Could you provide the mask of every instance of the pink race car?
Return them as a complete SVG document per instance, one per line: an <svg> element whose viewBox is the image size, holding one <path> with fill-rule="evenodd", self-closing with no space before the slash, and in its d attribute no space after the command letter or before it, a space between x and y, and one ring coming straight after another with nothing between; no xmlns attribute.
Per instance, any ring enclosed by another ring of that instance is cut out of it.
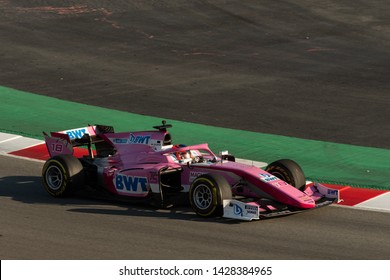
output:
<svg viewBox="0 0 390 280"><path fill-rule="evenodd" d="M43 183L47 192L54 197L66 196L84 189L92 189L109 197L113 196L130 202L139 201L149 202L158 207L165 208L184 203L189 203L196 214L203 217L223 217L244 220L250 220L289 214L324 206L340 200L338 190L329 188L317 183L307 183L302 170L296 162L286 159L276 161L263 168L254 165L237 162L234 156L224 152L218 155L214 154L206 144L187 146L173 144L171 136L167 129L171 127L163 121L162 125L154 127L154 131L127 132L115 133L113 127L100 125L84 127L60 132L52 132L50 136L44 133L47 148L51 157L44 165L42 172ZM87 152L85 156L76 157L74 152L77 146L85 146Z"/></svg>

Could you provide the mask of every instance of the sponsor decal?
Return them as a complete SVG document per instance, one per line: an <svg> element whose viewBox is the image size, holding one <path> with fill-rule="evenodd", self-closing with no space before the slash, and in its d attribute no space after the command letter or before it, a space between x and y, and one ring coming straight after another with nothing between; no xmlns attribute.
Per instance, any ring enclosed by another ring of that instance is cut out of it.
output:
<svg viewBox="0 0 390 280"><path fill-rule="evenodd" d="M267 174L263 173L265 174L259 174L260 176L260 180L267 183L270 182L279 180L276 176L269 174Z"/></svg>
<svg viewBox="0 0 390 280"><path fill-rule="evenodd" d="M338 194L338 190L328 189L328 195L337 195Z"/></svg>
<svg viewBox="0 0 390 280"><path fill-rule="evenodd" d="M69 137L72 141L74 139L78 139L83 138L81 137L87 133L87 130L84 128L80 129L78 129L66 131L65 132Z"/></svg>
<svg viewBox="0 0 390 280"><path fill-rule="evenodd" d="M122 174L117 174L114 179L114 183L115 187L118 192L135 193L140 193L147 192L147 186L148 182L147 178L143 177L134 176L130 176Z"/></svg>
<svg viewBox="0 0 390 280"><path fill-rule="evenodd" d="M141 135L135 136L132 134L130 134L129 143L132 144L148 144L151 137L150 135Z"/></svg>
<svg viewBox="0 0 390 280"><path fill-rule="evenodd" d="M229 202L227 206L224 210L224 217L234 218L239 219L246 220L259 219L259 207L256 205L252 205L238 201L233 200Z"/></svg>
<svg viewBox="0 0 390 280"><path fill-rule="evenodd" d="M159 140L150 140L150 146L154 148L154 150L158 150L159 149L163 146L161 141Z"/></svg>
<svg viewBox="0 0 390 280"><path fill-rule="evenodd" d="M276 187L281 187L287 185L288 185L288 183L284 181L280 180L278 181L274 181L273 180L272 185Z"/></svg>
<svg viewBox="0 0 390 280"><path fill-rule="evenodd" d="M256 206L249 205L245 205L245 209L248 214L250 214L257 215L258 213L258 207Z"/></svg>
<svg viewBox="0 0 390 280"><path fill-rule="evenodd" d="M247 205L243 206L245 205L240 206L238 203L233 203L231 202L229 206L233 208L233 211L234 215L244 217L242 216L254 215L258 215L258 208L257 206Z"/></svg>
<svg viewBox="0 0 390 280"><path fill-rule="evenodd" d="M206 173L202 172L190 171L189 182L192 182L194 180L198 177Z"/></svg>
<svg viewBox="0 0 390 280"><path fill-rule="evenodd" d="M151 137L150 135L143 135L133 136L135 135L131 133L129 137L130 138L114 138L110 139L113 143L118 144L149 144Z"/></svg>
<svg viewBox="0 0 390 280"><path fill-rule="evenodd" d="M112 142L116 144L127 144L128 139L126 138L115 138L111 140L113 141Z"/></svg>
<svg viewBox="0 0 390 280"><path fill-rule="evenodd" d="M243 216L243 209L238 205L234 203L233 204L233 211L234 215L241 216Z"/></svg>

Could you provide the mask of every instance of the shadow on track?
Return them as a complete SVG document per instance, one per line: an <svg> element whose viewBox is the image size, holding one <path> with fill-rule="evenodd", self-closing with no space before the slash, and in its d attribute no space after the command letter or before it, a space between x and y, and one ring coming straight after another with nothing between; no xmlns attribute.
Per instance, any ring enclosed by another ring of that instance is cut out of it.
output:
<svg viewBox="0 0 390 280"><path fill-rule="evenodd" d="M71 197L65 198L54 198L47 194L42 185L40 176L9 176L0 178L0 197L9 197L16 201L29 204L41 204L60 205L70 207L66 211L80 213L106 215L128 216L151 217L155 217L163 219L167 219L190 220L198 222L224 223L231 224L240 223L240 221L230 219L216 218L204 218L196 216L192 211L190 207L182 206L176 206L169 209L159 209L144 203L126 203L112 199L106 199L101 197L97 197L93 192L85 191L79 193Z"/></svg>

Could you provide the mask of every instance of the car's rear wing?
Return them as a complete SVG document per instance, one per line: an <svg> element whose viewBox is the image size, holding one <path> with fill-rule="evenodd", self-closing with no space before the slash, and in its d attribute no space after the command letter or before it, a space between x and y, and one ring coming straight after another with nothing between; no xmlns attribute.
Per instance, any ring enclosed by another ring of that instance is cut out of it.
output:
<svg viewBox="0 0 390 280"><path fill-rule="evenodd" d="M88 153L92 158L94 154L92 145L95 144L95 147L98 153L108 149L113 149L111 146L107 147L108 144L98 136L105 133L113 133L114 131L113 126L97 125L94 126L89 126L80 128L76 128L63 131L55 132L51 132L49 136L47 133L43 132L45 138L45 142L49 153L51 157L62 154L74 154L74 147L85 146L88 148Z"/></svg>

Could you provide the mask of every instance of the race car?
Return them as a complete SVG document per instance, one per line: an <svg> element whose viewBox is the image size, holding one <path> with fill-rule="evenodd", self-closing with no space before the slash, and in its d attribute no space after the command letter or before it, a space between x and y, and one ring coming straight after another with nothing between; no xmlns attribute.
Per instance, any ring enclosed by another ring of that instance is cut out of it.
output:
<svg viewBox="0 0 390 280"><path fill-rule="evenodd" d="M316 208L340 201L339 191L324 186L318 183L307 182L301 168L295 161L288 159L278 160L262 168L253 164L247 164L236 161L235 157L227 152L215 154L206 143L188 146L181 144L174 144L168 128L172 127L163 120L162 125L154 126L154 130L130 132L114 132L113 126L94 125L57 132L44 133L46 144L50 157L43 166L42 175L44 188L51 196L58 197L68 196L87 188L101 193L105 196L131 202L146 202L161 208L167 208L184 203L189 204L197 215L204 217L222 217L249 221L264 218L295 213ZM76 149L84 148L85 154L77 156Z"/></svg>

